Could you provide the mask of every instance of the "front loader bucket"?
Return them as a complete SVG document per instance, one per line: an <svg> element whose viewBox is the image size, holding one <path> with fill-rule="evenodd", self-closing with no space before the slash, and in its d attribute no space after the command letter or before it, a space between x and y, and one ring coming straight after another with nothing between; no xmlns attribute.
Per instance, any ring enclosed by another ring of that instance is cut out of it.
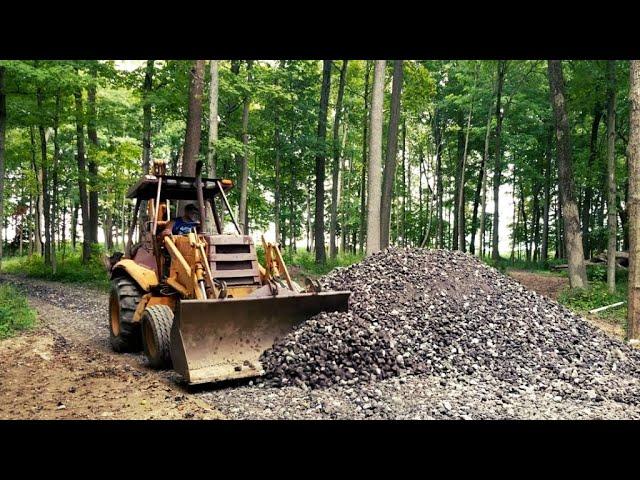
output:
<svg viewBox="0 0 640 480"><path fill-rule="evenodd" d="M213 382L263 375L264 371L259 361L261 354L296 326L322 311L347 311L350 292L323 292L319 293L307 293L285 296L218 299L214 300L183 300L178 303L171 332L171 356L174 369L190 384Z"/></svg>

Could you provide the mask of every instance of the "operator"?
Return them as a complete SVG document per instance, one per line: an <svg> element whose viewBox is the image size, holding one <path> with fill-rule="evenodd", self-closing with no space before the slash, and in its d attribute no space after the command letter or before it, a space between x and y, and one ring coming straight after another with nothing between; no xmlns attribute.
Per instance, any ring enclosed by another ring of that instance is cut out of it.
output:
<svg viewBox="0 0 640 480"><path fill-rule="evenodd" d="M172 234L175 235L185 235L191 232L200 222L200 216L197 207L193 204L187 204L184 209L183 217L178 217L174 220L169 221L166 225L164 229L160 234L162 240L167 236Z"/></svg>

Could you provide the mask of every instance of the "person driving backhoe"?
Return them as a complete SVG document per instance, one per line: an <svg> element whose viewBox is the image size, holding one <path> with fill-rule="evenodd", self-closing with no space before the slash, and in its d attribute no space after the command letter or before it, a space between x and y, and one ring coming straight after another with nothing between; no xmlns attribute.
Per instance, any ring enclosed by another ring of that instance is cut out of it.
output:
<svg viewBox="0 0 640 480"><path fill-rule="evenodd" d="M193 228L200 224L200 217L198 209L194 204L187 204L184 209L184 212L182 216L168 222L163 231L159 234L162 240L167 236L172 234L175 235L185 235L191 232Z"/></svg>

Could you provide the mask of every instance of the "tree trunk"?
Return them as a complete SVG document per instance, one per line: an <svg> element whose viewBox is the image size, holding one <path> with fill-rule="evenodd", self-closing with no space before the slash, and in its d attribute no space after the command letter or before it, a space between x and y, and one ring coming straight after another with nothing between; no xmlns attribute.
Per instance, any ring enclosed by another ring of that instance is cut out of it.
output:
<svg viewBox="0 0 640 480"><path fill-rule="evenodd" d="M628 173L629 183L628 211L629 219L629 241L630 245L629 254L628 301L627 339L638 339L640 335L640 269L637 264L640 259L640 146L640 61L633 59L630 63L630 85L629 89L630 105L630 130L628 147L629 157L629 169Z"/></svg>
<svg viewBox="0 0 640 480"><path fill-rule="evenodd" d="M557 60L548 60L548 72L552 106L556 122L556 129L560 200L562 207L564 223L564 232L565 244L568 260L569 279L571 288L587 288L588 284L585 267L578 209L574 196L574 192L569 124L565 102L564 83L561 61Z"/></svg>
<svg viewBox="0 0 640 480"><path fill-rule="evenodd" d="M202 100L204 84L204 60L195 60L190 72L190 81L188 107L182 167L182 175L189 176L195 176L196 164L199 152L201 133L202 105ZM239 222L243 221L244 216L239 216Z"/></svg>
<svg viewBox="0 0 640 480"><path fill-rule="evenodd" d="M218 97L219 87L218 64L218 60L210 60L210 86L209 109L209 133L208 138L207 161L209 168L209 174L212 178L216 178L217 174L216 163L215 145L218 139Z"/></svg>
<svg viewBox="0 0 640 480"><path fill-rule="evenodd" d="M457 124L459 128L457 134L457 145L455 171L455 179L454 188L452 194L452 204L454 220L453 221L452 248L454 250L459 250L459 228L458 201L457 197L460 190L461 170L464 153L464 129L463 124L464 118L462 112L460 112Z"/></svg>
<svg viewBox="0 0 640 480"><path fill-rule="evenodd" d="M275 233L275 239L277 245L281 242L281 169L280 146L280 140L279 119L277 107L275 107L274 125L275 161L275 191L274 195Z"/></svg>
<svg viewBox="0 0 640 480"><path fill-rule="evenodd" d="M98 168L96 160L98 147L98 139L96 127L97 114L96 113L96 98L97 66L94 64L91 69L92 80L87 89L88 110L87 129L87 133L91 147L88 159L88 168L89 174L88 178L89 198L89 214L91 243L98 243L98 221L99 217L98 208Z"/></svg>
<svg viewBox="0 0 640 480"><path fill-rule="evenodd" d="M340 71L338 95L337 96L333 129L333 150L332 179L332 197L330 217L330 258L335 259L337 254L336 239L337 218L338 214L339 175L340 171L339 165L341 152L339 138L339 131L342 113L342 107L346 76L347 64L348 60L343 60L342 67Z"/></svg>
<svg viewBox="0 0 640 480"><path fill-rule="evenodd" d="M599 105L596 105L594 109L590 140L589 154L586 173L587 174L586 185L582 207L582 232L583 248L585 259L590 258L591 247L590 242L590 224L591 198L593 194L591 183L591 171L595 162L597 153L597 142L599 126L603 113Z"/></svg>
<svg viewBox="0 0 640 480"><path fill-rule="evenodd" d="M56 247L56 236L58 232L57 220L58 202L58 176L60 149L58 133L59 127L59 119L61 107L61 93L59 89L56 95L54 116L53 119L53 141L54 147L52 169L52 178L53 192L51 209L53 218L51 225L51 262L52 272L55 274L57 270ZM62 226L63 238L64 234L65 222L63 221Z"/></svg>
<svg viewBox="0 0 640 480"><path fill-rule="evenodd" d="M242 156L238 159L239 163L240 177L240 195L238 215L238 220L240 228L243 234L248 234L248 226L246 221L248 213L247 207L248 195L248 128L250 99L250 95L247 93L244 98L243 104L242 123L242 135L243 151ZM247 83L251 84L251 71L253 60L247 60Z"/></svg>
<svg viewBox="0 0 640 480"><path fill-rule="evenodd" d="M0 225L4 224L4 186L5 164L5 145L6 123L6 104L5 81L5 67L0 66ZM0 271L2 270L3 248L3 243L4 239L0 231ZM20 238L20 250L22 250L22 232Z"/></svg>
<svg viewBox="0 0 640 480"><path fill-rule="evenodd" d="M366 191L367 193L366 183L367 161L368 125L369 103L368 105L369 89L370 64L368 60L366 66L364 93L364 110L363 133L362 156L362 164L360 190L360 217L358 239L359 250L360 254L364 253L366 210Z"/></svg>
<svg viewBox="0 0 640 480"><path fill-rule="evenodd" d="M397 163L397 149L398 129L400 114L403 77L403 60L394 60L391 106L386 149L386 156L382 184L382 188L380 210L380 248L383 249L389 247L390 233L390 219L395 175Z"/></svg>
<svg viewBox="0 0 640 480"><path fill-rule="evenodd" d="M151 93L153 86L153 78L155 67L154 60L147 60L142 96L143 106L143 139L142 141L143 147L142 170L145 175L149 172L151 161L151 142L152 132L151 128L152 114L152 105L149 99L149 94Z"/></svg>
<svg viewBox="0 0 640 480"><path fill-rule="evenodd" d="M51 221L50 194L48 182L47 138L44 123L43 98L43 93L41 87L36 87L36 100L38 109L39 119L38 126L40 142L40 148L41 158L39 179L42 202L41 208L44 219L44 228L45 240L43 253L45 265L51 266L51 232L50 225Z"/></svg>
<svg viewBox="0 0 640 480"><path fill-rule="evenodd" d="M437 223L436 244L436 248L444 248L443 217L443 192L442 169L442 133L438 110L436 109L434 121L434 138L436 145L436 169L435 174L436 178L437 212Z"/></svg>
<svg viewBox="0 0 640 480"><path fill-rule="evenodd" d="M551 168L551 158L552 138L553 132L552 128L549 128L549 132L547 138L547 143L545 157L545 170L544 193L543 220L543 226L541 252L541 262L546 263L548 259L548 248L549 226L550 200Z"/></svg>
<svg viewBox="0 0 640 480"><path fill-rule="evenodd" d="M476 71L469 109L465 138L464 149L460 171L460 176L458 196L457 200L458 206L458 243L460 250L464 252L466 251L465 242L465 178L465 171L468 148L469 136L473 110L474 96L477 80L477 71Z"/></svg>
<svg viewBox="0 0 640 480"><path fill-rule="evenodd" d="M43 205L42 182L42 166L38 164L36 156L36 150L35 135L33 126L30 126L31 157L33 170L36 174L36 196L34 212L35 216L34 229L34 250L37 255L43 255L42 236L42 219Z"/></svg>
<svg viewBox="0 0 640 480"><path fill-rule="evenodd" d="M607 105L607 148L608 182L607 219L608 236L607 259L607 278L608 290L611 294L615 293L615 278L617 241L616 186L615 138L616 134L616 64L615 60L608 60Z"/></svg>
<svg viewBox="0 0 640 480"><path fill-rule="evenodd" d="M485 245L485 232L486 200L486 192L488 173L489 145L490 141L491 122L493 114L493 95L489 104L485 137L484 150L481 167L481 176L480 176L482 184L481 189L481 208L480 221L479 244L479 248L478 252L480 257L484 257ZM494 87L494 91L497 91L497 83L498 79L496 79L496 83Z"/></svg>
<svg viewBox="0 0 640 480"><path fill-rule="evenodd" d="M325 264L326 258L324 239L324 192L325 170L326 142L327 118L328 105L330 92L332 60L323 60L323 72L317 134L317 152L315 158L315 205L314 228L315 250L315 260L317 264Z"/></svg>
<svg viewBox="0 0 640 480"><path fill-rule="evenodd" d="M380 214L381 182L382 142L383 110L383 101L386 60L375 60L370 121L370 136L369 145L368 186L367 229L366 252L367 256L380 250Z"/></svg>
<svg viewBox="0 0 640 480"><path fill-rule="evenodd" d="M496 94L496 117L497 121L496 125L494 174L493 179L493 189L494 205L493 222L492 245L492 261L498 261L500 257L499 250L499 190L501 179L502 165L501 158L502 154L501 149L501 134L503 118L503 113L501 107L501 98L507 61L503 60L498 62L498 76Z"/></svg>
<svg viewBox="0 0 640 480"><path fill-rule="evenodd" d="M82 260L83 263L88 263L91 256L91 238L89 214L89 199L87 189L87 173L85 159L84 128L83 117L84 119L82 100L82 90L77 90L74 94L75 99L77 154L76 158L78 167L78 180L80 199L80 205L82 212L83 241Z"/></svg>

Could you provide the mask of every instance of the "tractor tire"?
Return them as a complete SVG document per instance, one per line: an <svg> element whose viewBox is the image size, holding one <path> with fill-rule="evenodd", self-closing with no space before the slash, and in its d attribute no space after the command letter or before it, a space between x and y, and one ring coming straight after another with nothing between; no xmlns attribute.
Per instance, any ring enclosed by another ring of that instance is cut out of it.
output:
<svg viewBox="0 0 640 480"><path fill-rule="evenodd" d="M170 334L174 316L172 309L165 305L154 305L146 308L142 316L142 338L144 353L151 367L157 369L162 369L171 367L170 344Z"/></svg>
<svg viewBox="0 0 640 480"><path fill-rule="evenodd" d="M110 342L113 350L117 352L139 352L142 347L141 343L140 326L139 322L133 322L133 317L137 306L143 296L143 292L139 286L128 276L122 276L112 279L109 304L109 318Z"/></svg>

